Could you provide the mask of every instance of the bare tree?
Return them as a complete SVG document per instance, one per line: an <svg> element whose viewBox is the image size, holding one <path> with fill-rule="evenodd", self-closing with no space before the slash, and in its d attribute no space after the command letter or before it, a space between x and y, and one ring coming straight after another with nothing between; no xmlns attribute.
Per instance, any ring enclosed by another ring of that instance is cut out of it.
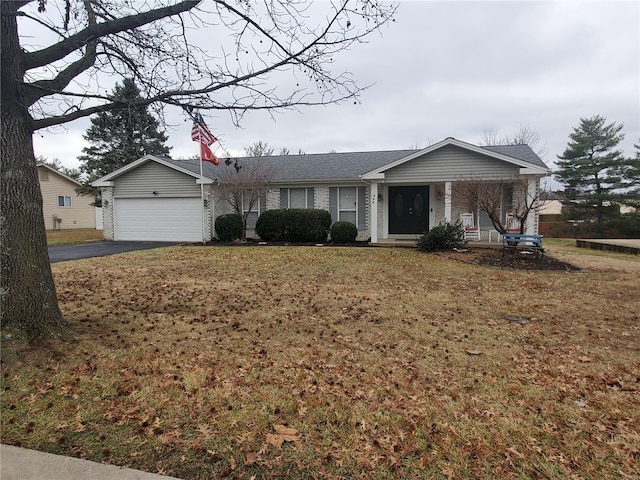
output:
<svg viewBox="0 0 640 480"><path fill-rule="evenodd" d="M396 6L369 0L309 3L285 0L268 2L211 0L157 0L153 2L133 2L126 0L67 0L60 10L42 0L1 1L1 147L2 153L0 231L0 324L14 328L33 338L40 336L65 336L70 332L58 306L54 282L48 258L41 194L36 170L32 134L39 129L55 126L102 112L150 105L162 120L165 107L228 112L237 125L246 112L328 104L357 98L362 90L348 72L331 72L333 57L356 44L391 19ZM141 98L127 105L109 93L113 82L131 77L141 90ZM199 46L196 36L205 37Z"/></svg>
<svg viewBox="0 0 640 480"><path fill-rule="evenodd" d="M218 198L231 206L233 212L241 216L243 226L242 239L246 240L247 223L249 217L253 212L259 215L258 208L260 199L265 197L273 178L273 171L272 164L266 156L257 156L249 160L233 161L227 159L219 172L216 194Z"/></svg>
<svg viewBox="0 0 640 480"><path fill-rule="evenodd" d="M454 199L454 205L461 210L473 209L486 212L494 228L500 233L507 233L509 225L506 224L507 213L517 222L519 233L524 233L527 219L531 213L536 211L543 205L544 189L540 188L530 191L528 180L514 176L502 179L490 180L471 178L462 178L458 181L453 183L452 192Z"/></svg>
<svg viewBox="0 0 640 480"><path fill-rule="evenodd" d="M272 156L274 152L273 148L269 147L267 142L263 142L259 140L252 145L244 148L246 157L255 157Z"/></svg>
<svg viewBox="0 0 640 480"><path fill-rule="evenodd" d="M483 130L481 138L481 143L486 146L505 145L518 145L522 144L527 145L541 158L545 158L548 154L548 146L542 140L540 134L527 125L521 125L518 131L512 134L505 133L501 135L495 128L488 128Z"/></svg>

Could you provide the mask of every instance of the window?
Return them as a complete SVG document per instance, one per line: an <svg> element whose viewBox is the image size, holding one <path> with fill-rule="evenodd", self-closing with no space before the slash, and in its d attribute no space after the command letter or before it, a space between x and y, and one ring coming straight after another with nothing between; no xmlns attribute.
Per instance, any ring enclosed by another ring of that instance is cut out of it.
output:
<svg viewBox="0 0 640 480"><path fill-rule="evenodd" d="M70 196L58 196L58 205L59 207L63 207L70 208L72 205L72 197Z"/></svg>
<svg viewBox="0 0 640 480"><path fill-rule="evenodd" d="M266 204L266 196L262 195L258 196L257 200L249 212L249 205L251 201L251 195L248 193L242 192L242 210L243 214L248 213L247 220L247 228L255 228L258 217L260 213L264 212Z"/></svg>
<svg viewBox="0 0 640 480"><path fill-rule="evenodd" d="M352 223L359 228L366 228L366 187L330 187L329 192L330 211L332 218L332 222L343 221Z"/></svg>
<svg viewBox="0 0 640 480"><path fill-rule="evenodd" d="M345 221L357 225L357 204L356 187L338 188L338 217L339 221Z"/></svg>
<svg viewBox="0 0 640 480"><path fill-rule="evenodd" d="M287 208L314 208L314 188L280 188L280 208L286 209Z"/></svg>

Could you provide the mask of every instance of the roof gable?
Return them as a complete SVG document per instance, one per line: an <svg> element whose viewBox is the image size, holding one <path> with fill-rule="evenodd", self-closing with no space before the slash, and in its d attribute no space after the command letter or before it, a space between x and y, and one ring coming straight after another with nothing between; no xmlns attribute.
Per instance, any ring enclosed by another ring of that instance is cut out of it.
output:
<svg viewBox="0 0 640 480"><path fill-rule="evenodd" d="M420 150L415 150L406 156L391 163L372 170L366 173L363 178L368 180L383 179L385 172L393 168L448 146L453 146L477 153L509 163L521 168L534 169L538 174L549 174L549 169L535 153L526 145L516 145L494 146L482 147L458 140L452 137L449 137L439 142Z"/></svg>
<svg viewBox="0 0 640 480"><path fill-rule="evenodd" d="M177 164L176 161L168 158L151 155L145 155L145 156L113 172L93 182L91 186L98 187L112 186L112 182L121 176L149 162L156 162L160 164L176 170L193 177L197 179L200 177L199 172L198 159L179 160ZM192 168L194 164L198 170L196 172Z"/></svg>
<svg viewBox="0 0 640 480"><path fill-rule="evenodd" d="M54 173L78 186L82 186L81 182L78 181L64 174L58 170L44 163L40 162L36 164L37 168L44 168Z"/></svg>

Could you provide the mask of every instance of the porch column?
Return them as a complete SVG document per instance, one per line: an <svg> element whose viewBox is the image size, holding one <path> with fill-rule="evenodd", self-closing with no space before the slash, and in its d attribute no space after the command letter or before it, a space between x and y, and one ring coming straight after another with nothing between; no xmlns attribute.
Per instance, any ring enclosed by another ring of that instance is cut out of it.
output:
<svg viewBox="0 0 640 480"><path fill-rule="evenodd" d="M452 182L445 182L444 201L444 214L446 222L450 223L452 219Z"/></svg>
<svg viewBox="0 0 640 480"><path fill-rule="evenodd" d="M370 203L370 225L371 243L377 243L378 239L378 183L373 182L371 183L370 194L371 198Z"/></svg>
<svg viewBox="0 0 640 480"><path fill-rule="evenodd" d="M538 207L537 209L538 200L536 200L536 206L530 212L526 220L524 233L529 234L538 234ZM538 199L539 180L538 178L528 179L527 190L527 195L526 199L527 203L531 202L534 199Z"/></svg>

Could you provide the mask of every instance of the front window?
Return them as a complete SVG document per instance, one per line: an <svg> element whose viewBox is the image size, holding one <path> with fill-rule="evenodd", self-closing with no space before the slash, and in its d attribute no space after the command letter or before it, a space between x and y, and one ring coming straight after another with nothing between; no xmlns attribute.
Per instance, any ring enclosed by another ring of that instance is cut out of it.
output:
<svg viewBox="0 0 640 480"><path fill-rule="evenodd" d="M314 208L314 190L313 186L308 188L284 188L280 189L280 208Z"/></svg>
<svg viewBox="0 0 640 480"><path fill-rule="evenodd" d="M366 187L362 186L356 187L330 187L329 192L329 209L331 214L332 222L342 221L349 222L355 225L360 229L366 228L367 218Z"/></svg>
<svg viewBox="0 0 640 480"><path fill-rule="evenodd" d="M356 187L340 187L338 194L338 221L342 221L349 222L357 226L357 204Z"/></svg>
<svg viewBox="0 0 640 480"><path fill-rule="evenodd" d="M58 206L61 207L70 208L72 205L72 197L70 196L58 196Z"/></svg>
<svg viewBox="0 0 640 480"><path fill-rule="evenodd" d="M247 213L247 228L254 228L256 224L259 214L265 210L266 200L265 196L258 196L257 199L254 196L253 198L251 193L246 192L242 192L242 209L243 215ZM254 201L255 204L251 205L252 197Z"/></svg>

